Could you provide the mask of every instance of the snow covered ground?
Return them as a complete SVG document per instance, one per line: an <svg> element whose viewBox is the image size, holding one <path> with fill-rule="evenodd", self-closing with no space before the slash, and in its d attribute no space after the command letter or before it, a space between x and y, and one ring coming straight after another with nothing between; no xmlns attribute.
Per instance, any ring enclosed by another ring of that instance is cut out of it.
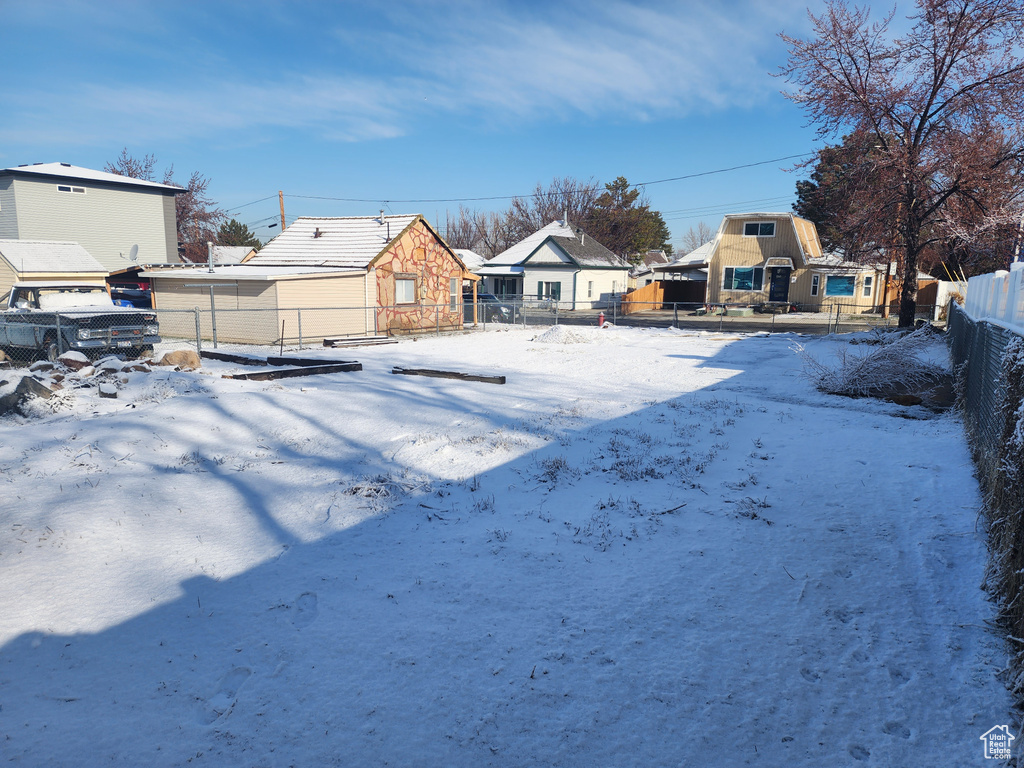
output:
<svg viewBox="0 0 1024 768"><path fill-rule="evenodd" d="M201 372L126 373L116 400L82 389L34 406L34 417L0 419L0 753L4 763L31 766L342 766L982 765L984 731L1008 721L1009 699L996 676L1005 652L986 624L994 613L980 587L986 553L976 524L980 502L960 424L949 414L821 395L803 378L793 336L721 336L665 330L590 329L502 330L317 354L363 362L364 371L265 383L221 379L238 367L210 362ZM506 386L390 374L392 365L508 375ZM846 339L801 339L811 354L827 359Z"/></svg>

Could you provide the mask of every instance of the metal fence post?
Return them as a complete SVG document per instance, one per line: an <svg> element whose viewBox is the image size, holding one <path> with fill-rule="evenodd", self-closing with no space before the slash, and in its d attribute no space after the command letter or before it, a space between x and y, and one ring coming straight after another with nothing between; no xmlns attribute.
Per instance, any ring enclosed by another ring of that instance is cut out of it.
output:
<svg viewBox="0 0 1024 768"><path fill-rule="evenodd" d="M774 312L772 313L771 322L771 326L769 332L770 334L775 332L774 331L775 319L776 316Z"/></svg>
<svg viewBox="0 0 1024 768"><path fill-rule="evenodd" d="M673 327L678 328L678 304L675 302L673 302Z"/></svg>
<svg viewBox="0 0 1024 768"><path fill-rule="evenodd" d="M298 346L299 350L303 350L303 335L302 326L301 309L297 309L298 342Z"/></svg>
<svg viewBox="0 0 1024 768"><path fill-rule="evenodd" d="M60 313L55 314L56 328L56 339L58 358L63 352L63 342L60 321Z"/></svg>
<svg viewBox="0 0 1024 768"><path fill-rule="evenodd" d="M198 307L194 307L194 312L196 339L196 344L197 352L201 352L201 326L200 311Z"/></svg>
<svg viewBox="0 0 1024 768"><path fill-rule="evenodd" d="M611 298L612 308L612 324L615 325L617 324L617 308L614 295L613 294Z"/></svg>
<svg viewBox="0 0 1024 768"><path fill-rule="evenodd" d="M558 326L559 310L558 302L554 302L554 325Z"/></svg>
<svg viewBox="0 0 1024 768"><path fill-rule="evenodd" d="M435 335L440 335L439 320L439 305L435 305Z"/></svg>
<svg viewBox="0 0 1024 768"><path fill-rule="evenodd" d="M211 322L212 334L213 348L217 350L218 346L216 316L214 293L214 289L212 284L210 288L211 310Z"/></svg>

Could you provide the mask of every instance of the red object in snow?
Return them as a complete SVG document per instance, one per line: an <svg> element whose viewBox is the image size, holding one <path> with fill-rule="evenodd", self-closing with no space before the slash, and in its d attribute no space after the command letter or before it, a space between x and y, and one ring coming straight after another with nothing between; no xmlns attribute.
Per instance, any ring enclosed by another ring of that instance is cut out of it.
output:
<svg viewBox="0 0 1024 768"><path fill-rule="evenodd" d="M603 327L605 320L605 316L603 311L601 311L598 316L598 323L599 327Z"/></svg>

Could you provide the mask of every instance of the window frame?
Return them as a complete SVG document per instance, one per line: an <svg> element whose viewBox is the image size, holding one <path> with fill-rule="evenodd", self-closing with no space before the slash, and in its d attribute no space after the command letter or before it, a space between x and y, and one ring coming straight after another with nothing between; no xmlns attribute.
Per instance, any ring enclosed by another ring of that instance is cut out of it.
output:
<svg viewBox="0 0 1024 768"><path fill-rule="evenodd" d="M811 276L810 296L816 297L819 295L821 284L821 275L816 273Z"/></svg>
<svg viewBox="0 0 1024 768"><path fill-rule="evenodd" d="M856 297L856 275L826 275L824 291L824 296L830 298L852 298ZM830 292L830 284L834 278L840 280L849 285L849 292L837 293Z"/></svg>
<svg viewBox="0 0 1024 768"><path fill-rule="evenodd" d="M753 221L745 221L743 225L743 237L768 238L772 238L776 236L776 222L772 221L762 221L757 220ZM748 228L752 226L757 226L757 232L753 234L748 234ZM770 233L762 233L762 229L766 227L770 227Z"/></svg>
<svg viewBox="0 0 1024 768"><path fill-rule="evenodd" d="M416 281L416 276L395 274L395 305L416 305L418 296ZM411 284L411 299L404 299L400 297L400 284Z"/></svg>
<svg viewBox="0 0 1024 768"><path fill-rule="evenodd" d="M69 185L58 184L56 187L58 192L61 193L86 194L86 188Z"/></svg>
<svg viewBox="0 0 1024 768"><path fill-rule="evenodd" d="M461 298L461 278L454 276L449 277L450 293L450 299L449 310L451 313L455 313L459 311L459 305Z"/></svg>
<svg viewBox="0 0 1024 768"><path fill-rule="evenodd" d="M723 291L748 293L765 291L764 270L764 266L730 266L723 269L721 289ZM736 271L751 271L750 283L750 287L736 287Z"/></svg>
<svg viewBox="0 0 1024 768"><path fill-rule="evenodd" d="M869 298L873 295L873 275L865 275L863 279L862 293L862 297Z"/></svg>

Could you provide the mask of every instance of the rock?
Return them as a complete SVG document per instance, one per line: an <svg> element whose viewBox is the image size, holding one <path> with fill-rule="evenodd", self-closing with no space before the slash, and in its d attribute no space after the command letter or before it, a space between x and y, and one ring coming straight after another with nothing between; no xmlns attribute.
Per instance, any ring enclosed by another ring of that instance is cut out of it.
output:
<svg viewBox="0 0 1024 768"><path fill-rule="evenodd" d="M95 373L95 368L90 365L78 371L79 376L83 378L91 376Z"/></svg>
<svg viewBox="0 0 1024 768"><path fill-rule="evenodd" d="M10 358L7 354L7 353L2 350L0 350L0 363L10 360Z"/></svg>
<svg viewBox="0 0 1024 768"><path fill-rule="evenodd" d="M136 362L124 369L130 372L143 372L148 373L152 371L150 365L144 362Z"/></svg>
<svg viewBox="0 0 1024 768"><path fill-rule="evenodd" d="M107 359L96 363L95 368L99 373L119 373L122 371L123 365L122 361L114 359Z"/></svg>
<svg viewBox="0 0 1024 768"><path fill-rule="evenodd" d="M53 363L41 360L35 362L30 365L29 370L31 372L45 372L53 370L56 367Z"/></svg>
<svg viewBox="0 0 1024 768"><path fill-rule="evenodd" d="M58 362L72 370L78 371L85 367L90 365L90 360L84 353L72 350L64 353L58 357Z"/></svg>
<svg viewBox="0 0 1024 768"><path fill-rule="evenodd" d="M24 400L33 395L47 399L52 396L53 391L42 383L30 376L24 376L12 392L0 398L0 414L4 414L16 409Z"/></svg>
<svg viewBox="0 0 1024 768"><path fill-rule="evenodd" d="M101 398L106 398L117 399L117 388L115 384L104 382L99 385L98 393Z"/></svg>
<svg viewBox="0 0 1024 768"><path fill-rule="evenodd" d="M174 366L184 370L193 370L201 368L201 360L198 354L192 350L175 350L163 354L156 362L157 365L164 366Z"/></svg>

